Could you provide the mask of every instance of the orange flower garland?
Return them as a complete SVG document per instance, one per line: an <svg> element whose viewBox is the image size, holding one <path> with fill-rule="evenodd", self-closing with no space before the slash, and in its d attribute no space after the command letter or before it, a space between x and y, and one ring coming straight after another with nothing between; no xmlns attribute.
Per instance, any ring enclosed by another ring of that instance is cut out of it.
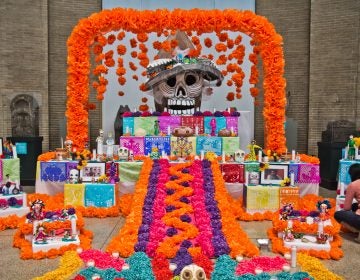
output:
<svg viewBox="0 0 360 280"><path fill-rule="evenodd" d="M214 10L184 10L178 9L171 11L165 10L147 11L140 11L129 9L116 8L112 10L105 10L80 21L74 29L68 40L68 55L67 108L66 115L68 120L67 129L67 136L73 140L76 148L83 148L88 136L88 112L84 106L89 101L89 90L90 54L88 50L94 40L103 46L109 41L99 33L122 29L126 32L136 33L138 42L145 42L149 39L147 33L156 32L165 34L164 30L173 30L198 31L198 35L202 33L218 31L220 42L227 42L228 38L227 33L219 33L220 30L229 30L242 32L250 35L259 48L264 68L264 109L263 113L265 120L265 148L282 153L286 151L284 126L285 114L285 95L284 62L281 36L276 33L273 26L265 17L259 16L250 11L226 10L222 11ZM100 100L106 84L100 84L97 88ZM149 59L141 59L141 65L146 67ZM201 45L194 51L199 53ZM236 44L242 40L234 40ZM222 63L226 58L221 58ZM125 82L122 78L121 82Z"/></svg>

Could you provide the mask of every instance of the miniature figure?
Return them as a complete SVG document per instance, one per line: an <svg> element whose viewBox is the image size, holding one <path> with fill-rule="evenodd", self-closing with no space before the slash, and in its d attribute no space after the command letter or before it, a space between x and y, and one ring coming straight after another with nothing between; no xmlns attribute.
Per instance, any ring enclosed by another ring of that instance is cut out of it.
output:
<svg viewBox="0 0 360 280"><path fill-rule="evenodd" d="M352 160L356 159L355 158L355 141L352 134L351 136L350 134L349 139L347 143L347 159Z"/></svg>
<svg viewBox="0 0 360 280"><path fill-rule="evenodd" d="M99 129L99 135L96 139L97 145L97 151L98 157L101 157L103 154L103 148L104 136L103 138L104 131L101 129Z"/></svg>
<svg viewBox="0 0 360 280"><path fill-rule="evenodd" d="M43 201L39 199L36 199L31 205L31 212L27 214L27 219L31 222L32 222L36 220L42 220L45 218L45 214L43 211L43 207L44 209L45 205Z"/></svg>
<svg viewBox="0 0 360 280"><path fill-rule="evenodd" d="M249 148L250 153L248 155L248 160L250 161L254 161L258 160L256 158L256 150L254 149L259 149L261 150L262 148L260 146L256 145L256 140L252 140L251 142L252 143L247 146L248 150Z"/></svg>
<svg viewBox="0 0 360 280"><path fill-rule="evenodd" d="M106 141L107 148L106 151L106 157L111 160L113 159L114 147L115 141L113 137L112 132L109 132L108 135L108 137Z"/></svg>

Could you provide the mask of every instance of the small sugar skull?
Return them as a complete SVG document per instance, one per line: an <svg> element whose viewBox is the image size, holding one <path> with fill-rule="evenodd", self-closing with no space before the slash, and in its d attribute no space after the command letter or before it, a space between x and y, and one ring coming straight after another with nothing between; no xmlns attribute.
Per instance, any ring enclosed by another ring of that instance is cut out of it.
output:
<svg viewBox="0 0 360 280"><path fill-rule="evenodd" d="M183 280L207 280L206 275L203 269L203 268L200 267L194 264L190 264L192 265L185 266L182 270L180 274L180 279Z"/></svg>
<svg viewBox="0 0 360 280"><path fill-rule="evenodd" d="M129 157L129 149L125 147L120 147L118 150L118 152L119 160L123 160L127 161Z"/></svg>
<svg viewBox="0 0 360 280"><path fill-rule="evenodd" d="M244 162L245 158L245 152L242 150L236 150L235 153L235 161L238 162Z"/></svg>
<svg viewBox="0 0 360 280"><path fill-rule="evenodd" d="M69 182L73 184L78 183L79 181L79 171L76 169L71 169L69 175Z"/></svg>

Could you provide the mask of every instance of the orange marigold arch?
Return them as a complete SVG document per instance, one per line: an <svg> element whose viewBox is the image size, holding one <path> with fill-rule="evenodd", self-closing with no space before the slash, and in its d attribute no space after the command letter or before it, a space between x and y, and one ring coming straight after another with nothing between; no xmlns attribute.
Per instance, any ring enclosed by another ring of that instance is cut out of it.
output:
<svg viewBox="0 0 360 280"><path fill-rule="evenodd" d="M189 10L176 9L171 11L165 9L140 11L132 9L115 8L111 10L105 10L94 14L87 18L81 20L73 30L68 40L68 54L67 107L66 113L67 119L67 137L73 140L75 147L82 149L88 137L88 121L89 77L91 67L90 62L90 50L96 36L115 30L121 30L134 33L143 33L160 32L165 29L171 30L194 31L205 33L218 32L224 30L244 33L251 37L259 48L263 64L264 109L263 109L265 136L265 148L284 153L286 149L285 128L284 130L286 95L285 97L284 61L281 36L277 34L274 27L265 17L257 15L250 11L228 10L201 10L197 9Z"/></svg>

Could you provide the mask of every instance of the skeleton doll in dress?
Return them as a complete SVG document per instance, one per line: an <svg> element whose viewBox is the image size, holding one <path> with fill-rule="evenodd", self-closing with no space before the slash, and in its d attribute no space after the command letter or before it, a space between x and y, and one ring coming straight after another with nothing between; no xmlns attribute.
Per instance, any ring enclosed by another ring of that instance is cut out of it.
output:
<svg viewBox="0 0 360 280"><path fill-rule="evenodd" d="M147 73L149 78L144 87L151 92L154 97L155 107L156 111L161 112L166 110L173 115L192 115L195 111L199 111L201 106L202 96L207 94L211 94L210 86L220 86L223 79L221 72L211 60L204 58L195 58L187 57L187 53L192 46L187 49L181 49L181 42L188 40L185 33L178 32L177 37L180 48L175 49L175 57L157 59L147 67ZM160 53L159 57L165 57L166 55ZM187 48L191 43L185 42Z"/></svg>

